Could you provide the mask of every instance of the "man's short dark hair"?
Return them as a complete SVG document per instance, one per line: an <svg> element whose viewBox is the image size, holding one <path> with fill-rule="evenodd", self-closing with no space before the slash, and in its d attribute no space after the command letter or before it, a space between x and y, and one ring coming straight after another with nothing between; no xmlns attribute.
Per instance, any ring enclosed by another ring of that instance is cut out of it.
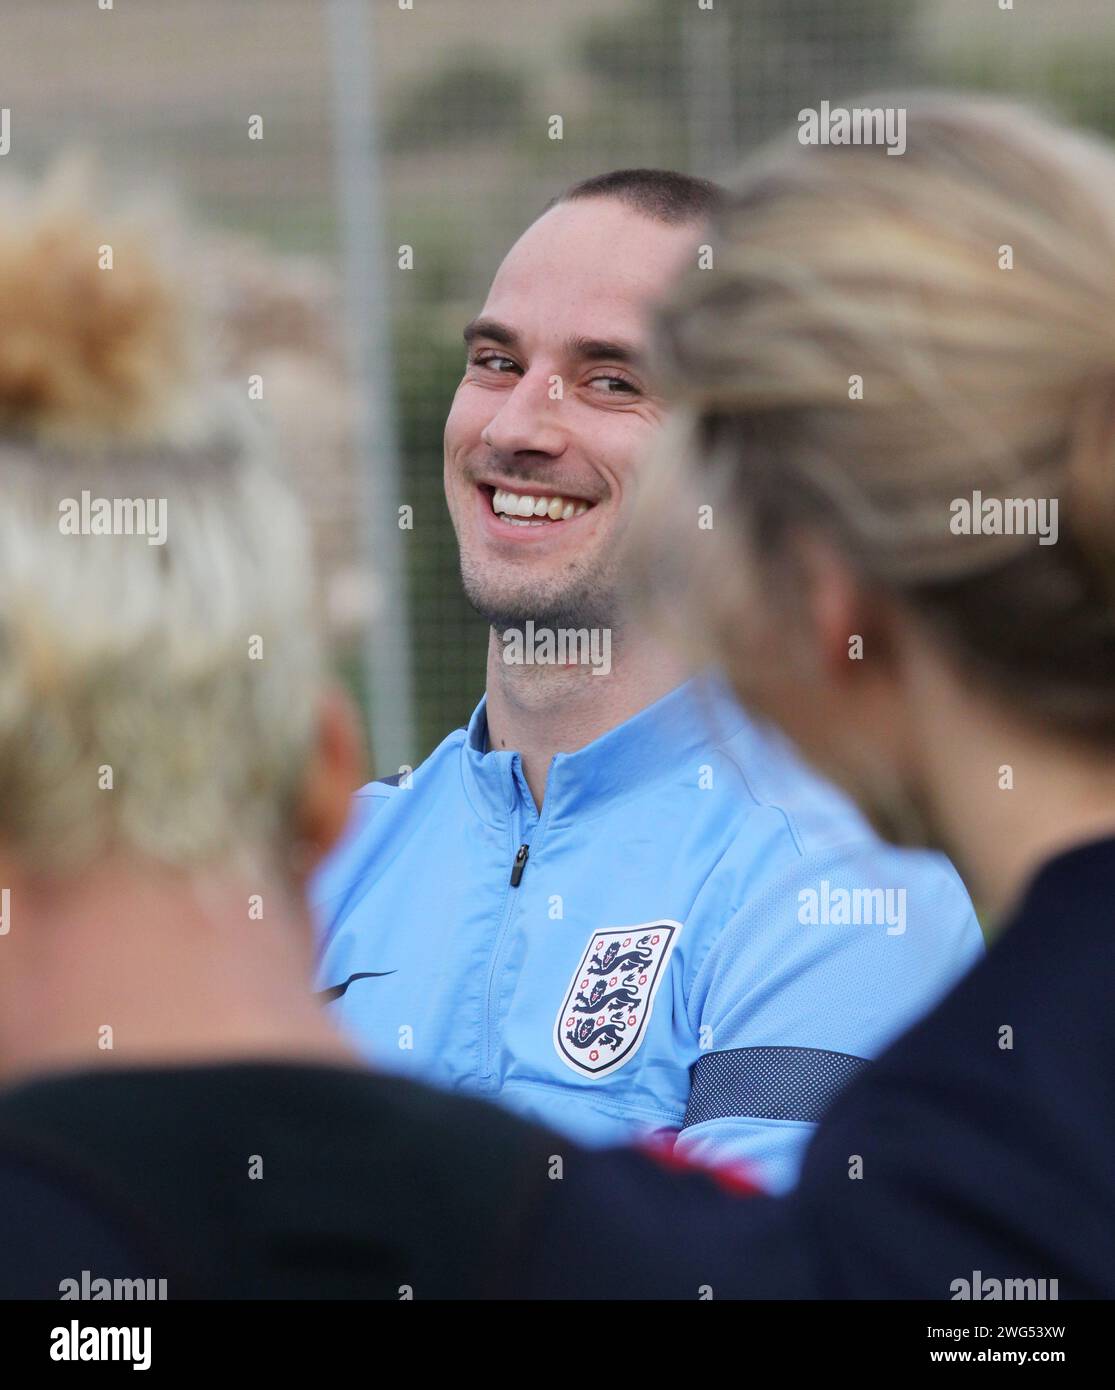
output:
<svg viewBox="0 0 1115 1390"><path fill-rule="evenodd" d="M616 199L653 220L673 225L707 220L725 199L726 190L712 181L668 170L637 168L618 170L595 176L575 184L549 201L544 211L562 203L597 197Z"/></svg>

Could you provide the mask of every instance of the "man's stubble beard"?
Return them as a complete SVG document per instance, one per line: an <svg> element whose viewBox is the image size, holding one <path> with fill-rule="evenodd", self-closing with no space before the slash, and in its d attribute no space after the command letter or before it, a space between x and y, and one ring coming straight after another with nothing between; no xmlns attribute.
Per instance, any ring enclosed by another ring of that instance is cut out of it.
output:
<svg viewBox="0 0 1115 1390"><path fill-rule="evenodd" d="M531 620L537 628L575 630L590 629L615 631L619 627L622 603L618 579L614 574L574 573L564 581L524 586L513 593L497 593L501 586L484 577L462 552L461 573L465 595L474 610L496 631L520 630Z"/></svg>

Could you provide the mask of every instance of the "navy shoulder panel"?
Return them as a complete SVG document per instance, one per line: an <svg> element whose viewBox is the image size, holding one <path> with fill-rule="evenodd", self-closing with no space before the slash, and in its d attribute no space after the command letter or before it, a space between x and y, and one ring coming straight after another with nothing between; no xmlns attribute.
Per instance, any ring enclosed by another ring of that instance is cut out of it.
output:
<svg viewBox="0 0 1115 1390"><path fill-rule="evenodd" d="M691 1067L691 1091L682 1129L710 1120L729 1117L817 1122L845 1085L868 1064L868 1059L822 1049L788 1046L744 1047L706 1054Z"/></svg>

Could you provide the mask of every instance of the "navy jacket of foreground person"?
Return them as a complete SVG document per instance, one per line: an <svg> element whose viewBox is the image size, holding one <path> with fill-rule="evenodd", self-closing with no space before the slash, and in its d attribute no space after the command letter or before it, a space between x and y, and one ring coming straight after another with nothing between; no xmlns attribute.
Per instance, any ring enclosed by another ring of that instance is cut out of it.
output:
<svg viewBox="0 0 1115 1390"><path fill-rule="evenodd" d="M731 1196L705 1175L671 1173L637 1152L583 1151L500 1110L392 1077L333 1067L252 1064L88 1073L38 1080L0 1093L0 1293L54 1297L84 1276L166 1278L168 1296L373 1297L925 1297L1115 1297L1115 930L1115 839L1065 853L1039 873L1014 920L975 968L930 1015L854 1078L823 1119L809 1147L799 1187L783 1197ZM252 1155L263 1160L258 1182L249 1176Z"/></svg>
<svg viewBox="0 0 1115 1390"><path fill-rule="evenodd" d="M403 782L370 784L358 796L350 835L318 879L315 896L324 928L319 980L336 1018L376 1067L492 1100L590 1146L615 1145L651 1133L674 1136L679 1154L692 1160L746 1162L766 1190L792 1186L813 1124L849 1077L934 1003L983 950L979 929L963 885L942 855L889 848L876 837L850 802L801 764L780 735L749 718L720 683L696 680L680 687L577 752L554 757L540 812L524 780L519 753L489 749L485 703Z"/></svg>

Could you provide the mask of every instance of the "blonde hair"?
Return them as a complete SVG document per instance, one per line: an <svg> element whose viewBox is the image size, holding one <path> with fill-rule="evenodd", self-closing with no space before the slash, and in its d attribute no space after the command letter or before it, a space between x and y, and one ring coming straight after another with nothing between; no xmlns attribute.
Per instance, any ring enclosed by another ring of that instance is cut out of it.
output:
<svg viewBox="0 0 1115 1390"><path fill-rule="evenodd" d="M894 158L882 146L805 146L781 140L743 167L710 229L713 267L688 270L657 318L657 365L667 398L676 406L650 474L632 541L637 583L651 587L682 631L702 630L710 653L742 673L749 659L741 638L747 612L769 612L794 586L794 531L814 526L838 545L866 584L899 597L933 627L961 663L1033 716L1090 739L1115 740L1115 160L1108 146L1012 103L926 94L902 101L873 98L856 106L902 105L907 111L907 152ZM977 492L992 498L1057 499L1060 531L1056 544L1040 545L1033 534L955 534L950 527L955 502ZM694 526L694 506L708 504L711 530Z"/></svg>
<svg viewBox="0 0 1115 1390"><path fill-rule="evenodd" d="M186 868L284 846L311 741L318 670L307 537L291 493L271 467L268 443L243 403L205 376L206 328L193 314L183 239L139 212L104 215L68 170L35 193L20 191L0 206L0 843L32 869L55 873L77 870L95 856L118 848ZM60 519L85 493L95 499L149 499L165 505L165 544L142 534L70 534ZM112 269L100 268L111 246Z"/></svg>

